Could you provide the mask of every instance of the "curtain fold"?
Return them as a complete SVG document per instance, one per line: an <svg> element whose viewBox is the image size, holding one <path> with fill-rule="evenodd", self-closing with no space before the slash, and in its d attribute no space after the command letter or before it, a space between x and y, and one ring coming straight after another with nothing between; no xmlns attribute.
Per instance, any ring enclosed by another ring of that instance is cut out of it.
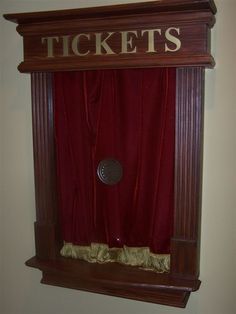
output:
<svg viewBox="0 0 236 314"><path fill-rule="evenodd" d="M131 247L135 248L148 247L153 254L168 254L170 250L170 241L173 226L174 162L175 110L175 68L153 68L143 69L106 70L54 73L54 111L60 217L61 225L64 241L77 246L89 246L93 243L107 244L109 248ZM122 165L123 175L119 183L112 185L107 185L100 181L97 172L98 163L106 158L114 158Z"/></svg>

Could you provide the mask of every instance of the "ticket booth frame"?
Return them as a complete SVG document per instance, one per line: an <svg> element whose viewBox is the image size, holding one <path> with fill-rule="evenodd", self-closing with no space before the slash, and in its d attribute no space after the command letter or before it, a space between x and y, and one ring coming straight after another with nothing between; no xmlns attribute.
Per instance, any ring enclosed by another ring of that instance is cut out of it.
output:
<svg viewBox="0 0 236 314"><path fill-rule="evenodd" d="M42 283L93 292L180 307L185 307L191 292L198 290L200 286L199 273L202 177L203 137L204 102L204 84L205 68L212 68L215 63L210 51L210 31L215 22L216 7L213 0L165 0L112 6L45 12L7 14L3 17L18 24L17 30L24 40L24 60L19 66L19 72L30 73L31 77L33 128L33 140L36 208L35 239L36 255L25 263L42 271ZM58 201L57 196L53 109L53 71L69 71L93 69L159 67L176 67L176 116L175 129L174 232L171 241L171 266L169 274L158 274L141 270L133 267L114 264L99 265L77 260L66 259L60 256L59 252L62 245L62 240L58 220ZM127 40L124 44L125 52L116 50L123 44L117 41L117 35L108 43L114 53L109 54L103 46L100 53L92 53L92 46L85 47L86 39L96 33L106 37L109 32L123 34L119 37ZM140 40L134 48L134 39L146 29L154 40L155 50ZM154 36L150 30L157 30L156 35L166 34L167 30L181 41L181 47L177 50L178 42L166 43L165 36ZM71 49L72 42L78 34L87 34L81 43L82 51Z"/></svg>

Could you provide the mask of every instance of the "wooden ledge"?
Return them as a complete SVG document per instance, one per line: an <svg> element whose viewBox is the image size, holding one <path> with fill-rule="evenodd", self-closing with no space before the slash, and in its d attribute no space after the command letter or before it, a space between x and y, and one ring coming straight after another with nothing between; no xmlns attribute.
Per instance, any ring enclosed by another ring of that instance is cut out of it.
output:
<svg viewBox="0 0 236 314"><path fill-rule="evenodd" d="M192 1L186 0L168 0L162 1L153 1L147 2L126 4L106 6L101 6L89 8L72 9L62 10L49 11L7 14L4 15L5 19L9 20L18 24L23 24L35 22L45 22L53 20L57 20L58 21L68 19L77 19L98 18L113 17L123 15L145 14L154 13L178 11L185 11L206 10L210 11L215 15L217 11L215 4L213 0L196 0Z"/></svg>
<svg viewBox="0 0 236 314"><path fill-rule="evenodd" d="M42 271L42 283L52 285L110 295L126 298L155 303L172 306L185 307L189 297L190 293L199 289L200 284L200 280L186 280L177 278L173 278L170 274L158 274L142 270L138 268L120 265L116 263L112 263L104 265L92 264L82 261L63 258L59 258L55 260L40 260L36 256L26 262L27 266L33 267Z"/></svg>

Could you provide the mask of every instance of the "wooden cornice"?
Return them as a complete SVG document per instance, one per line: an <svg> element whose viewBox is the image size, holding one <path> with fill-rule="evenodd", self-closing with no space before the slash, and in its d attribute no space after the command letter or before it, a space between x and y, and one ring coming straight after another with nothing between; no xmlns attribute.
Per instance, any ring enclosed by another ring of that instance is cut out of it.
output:
<svg viewBox="0 0 236 314"><path fill-rule="evenodd" d="M77 9L42 12L7 14L3 16L7 19L18 24L17 29L18 33L23 36L24 44L24 59L17 69L22 72L36 72L41 71L48 72L81 70L105 68L153 67L172 66L176 67L191 66L213 67L215 63L210 51L210 30L215 22L216 7L213 0L162 0L158 1Z"/></svg>
<svg viewBox="0 0 236 314"><path fill-rule="evenodd" d="M4 18L10 21L14 22L18 24L39 23L51 21L61 21L75 19L101 18L114 17L128 15L149 14L167 12L177 12L206 10L211 12L212 14L216 14L217 10L215 4L213 0L160 0L158 1L151 1L139 3L124 4L118 5L106 6L102 6L87 8L60 10L50 11L34 12L24 13L8 14L4 14Z"/></svg>

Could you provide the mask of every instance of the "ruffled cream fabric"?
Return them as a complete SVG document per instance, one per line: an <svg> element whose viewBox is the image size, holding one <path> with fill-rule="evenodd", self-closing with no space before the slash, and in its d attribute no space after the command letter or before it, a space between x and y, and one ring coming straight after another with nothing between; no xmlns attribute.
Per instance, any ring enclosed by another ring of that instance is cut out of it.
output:
<svg viewBox="0 0 236 314"><path fill-rule="evenodd" d="M140 267L146 270L150 270L159 273L169 272L170 268L170 254L155 254L151 253L149 247L129 247L125 246L122 248L111 248L106 244L93 243L89 246L82 246L74 245L70 243L65 243L61 251L61 255L65 257L71 257L71 258L84 260L91 263L98 263L102 264L110 262L116 262L121 264Z"/></svg>

